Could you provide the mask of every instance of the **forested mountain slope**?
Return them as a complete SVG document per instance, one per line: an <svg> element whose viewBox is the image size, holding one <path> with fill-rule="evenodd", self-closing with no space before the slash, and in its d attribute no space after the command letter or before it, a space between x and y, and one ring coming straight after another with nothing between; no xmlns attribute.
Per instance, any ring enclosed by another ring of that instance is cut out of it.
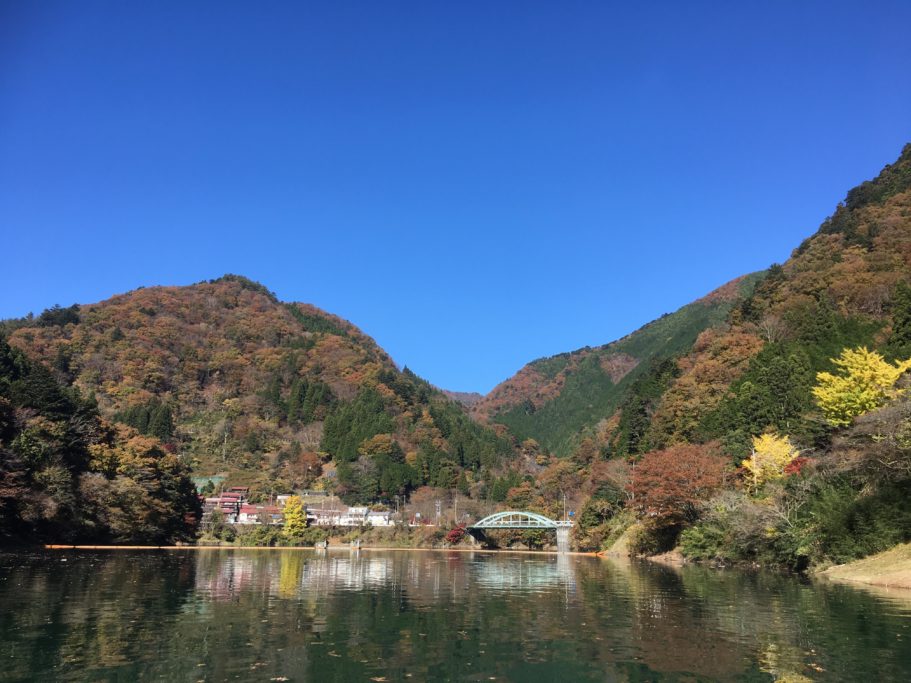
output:
<svg viewBox="0 0 911 683"><path fill-rule="evenodd" d="M48 541L57 543L69 541L165 543L193 539L201 510L188 469L175 455L167 453L156 438L139 435L133 428L109 423L99 416L95 405L73 389L60 384L45 366L30 361L0 337L0 543Z"/></svg>
<svg viewBox="0 0 911 683"><path fill-rule="evenodd" d="M576 408L569 416L585 415L570 399L608 397L623 383L597 380L607 371L588 371L588 385L577 387L575 373L559 373L603 359L604 349L588 350L533 363L526 370L488 398L480 408L502 405L488 415L531 433L536 427L546 445L566 423L579 430L571 457L550 463L534 480L506 492L506 504L554 512L558 494L569 491L570 505L579 511L576 538L585 547L608 545L638 519L628 536L630 547L648 554L678 545L691 558L783 564L795 568L850 560L911 540L911 267L911 148L908 144L896 162L850 192L831 217L781 265L774 265L718 319L692 335L692 344L649 364L623 390L610 417L595 424L598 414L571 421L549 415L537 426L531 418L564 405ZM515 410L524 400L527 418Z"/></svg>
<svg viewBox="0 0 911 683"><path fill-rule="evenodd" d="M641 443L634 450L638 452L677 443L722 438L735 455L747 454L749 436L771 427L786 430L808 446L821 443L820 427L811 393L818 372L834 370L833 359L845 348L863 346L883 351L888 358L907 357L911 349L891 333L905 314L903 304L911 270L911 145L907 145L899 159L884 169L877 178L854 188L814 235L802 243L785 264L771 268L749 297L732 311L725 327L702 333L692 351L677 362L677 374L656 405Z"/></svg>
<svg viewBox="0 0 911 683"><path fill-rule="evenodd" d="M202 475L227 473L230 482L251 485L259 493L317 484L322 474L330 474L340 493L353 501L387 500L422 484L465 488L480 479L482 469L494 468L512 452L509 441L470 420L462 408L406 369L400 372L380 346L350 323L307 304L283 303L261 285L238 276L183 287L154 287L139 289L96 304L51 309L37 317L4 322L10 344L53 369L59 379L94 397L102 414L158 438Z"/></svg>
<svg viewBox="0 0 911 683"><path fill-rule="evenodd" d="M595 348L588 347L531 362L511 378L500 384L472 408L472 414L483 422L497 422L507 426L520 438L532 438L549 450L565 456L577 445L579 434L609 427L605 422L623 402L631 387L666 382L674 372L672 359L690 350L700 333L725 321L730 311L747 297L763 274L757 273L738 278L704 297L646 325L620 340Z"/></svg>
<svg viewBox="0 0 911 683"><path fill-rule="evenodd" d="M616 342L533 361L471 408L474 418L506 425L520 438L530 437L558 455L569 455L584 435L594 438L606 456L635 454L673 444L724 438L733 454L742 455L748 450L750 435L765 427L789 425L799 437L814 444L819 425L804 413L812 408L810 389L818 371L832 370L832 359L845 347L863 345L882 347L889 335L897 286L908 279L911 257L911 144L894 164L885 167L878 177L851 190L836 212L781 265L736 280L705 297L649 324Z"/></svg>

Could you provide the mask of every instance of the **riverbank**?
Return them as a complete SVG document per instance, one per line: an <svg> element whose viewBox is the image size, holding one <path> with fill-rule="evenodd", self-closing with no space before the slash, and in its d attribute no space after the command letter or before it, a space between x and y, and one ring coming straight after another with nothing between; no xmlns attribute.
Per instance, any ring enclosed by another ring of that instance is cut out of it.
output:
<svg viewBox="0 0 911 683"><path fill-rule="evenodd" d="M911 591L911 543L906 543L881 553L849 563L832 567L818 573L818 575L832 580L849 582L889 588L899 588Z"/></svg>
<svg viewBox="0 0 911 683"><path fill-rule="evenodd" d="M573 551L561 553L555 550L532 550L511 548L507 549L488 549L462 546L442 547L367 546L330 545L326 548L317 548L313 546L247 546L226 544L168 545L83 545L45 544L44 549L53 550L134 551L140 550L145 551L159 550L168 551L242 550L247 551L350 551L354 550L374 552L400 551L411 552L433 552L499 554L548 555L559 555L596 557L598 554L594 552Z"/></svg>

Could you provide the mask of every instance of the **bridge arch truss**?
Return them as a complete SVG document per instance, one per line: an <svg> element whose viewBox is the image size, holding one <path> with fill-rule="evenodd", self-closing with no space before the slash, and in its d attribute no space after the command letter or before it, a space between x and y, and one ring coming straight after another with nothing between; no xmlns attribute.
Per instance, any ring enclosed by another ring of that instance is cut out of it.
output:
<svg viewBox="0 0 911 683"><path fill-rule="evenodd" d="M487 516L469 527L471 529L485 530L502 529L550 529L569 528L573 526L573 522L566 520L553 520L537 513L522 511L504 511Z"/></svg>

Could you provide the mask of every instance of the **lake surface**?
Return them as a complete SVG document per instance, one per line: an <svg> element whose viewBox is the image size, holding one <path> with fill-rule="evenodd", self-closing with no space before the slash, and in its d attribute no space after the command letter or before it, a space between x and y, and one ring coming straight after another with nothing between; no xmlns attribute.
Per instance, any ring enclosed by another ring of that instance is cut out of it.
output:
<svg viewBox="0 0 911 683"><path fill-rule="evenodd" d="M802 674L817 681L911 681L911 597L893 598L850 587L803 581L793 577L691 567L675 569L648 563L629 563L574 556L448 552L203 550L199 551L60 551L0 554L0 680L185 681L442 681L771 681L785 674Z"/></svg>

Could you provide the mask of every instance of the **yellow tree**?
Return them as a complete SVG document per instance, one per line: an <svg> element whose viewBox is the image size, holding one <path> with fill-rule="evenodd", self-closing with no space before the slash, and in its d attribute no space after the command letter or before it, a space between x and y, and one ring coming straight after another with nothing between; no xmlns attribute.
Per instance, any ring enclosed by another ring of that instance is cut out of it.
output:
<svg viewBox="0 0 911 683"><path fill-rule="evenodd" d="M301 538L307 525L306 514L301 498L298 496L290 496L285 503L283 510L284 521L283 530L284 534L291 538Z"/></svg>
<svg viewBox="0 0 911 683"><path fill-rule="evenodd" d="M799 452L793 445L788 436L769 433L753 438L753 449L750 457L742 462L743 467L747 469L752 475L752 487L757 488L768 481L784 477L784 469L798 456Z"/></svg>
<svg viewBox="0 0 911 683"><path fill-rule="evenodd" d="M845 349L838 358L833 361L839 369L838 374L823 372L817 374L817 386L813 389L813 393L828 422L834 426L846 426L856 417L880 406L902 393L894 387L900 376L911 367L911 359L893 364L889 363L879 354L862 347L856 349Z"/></svg>

